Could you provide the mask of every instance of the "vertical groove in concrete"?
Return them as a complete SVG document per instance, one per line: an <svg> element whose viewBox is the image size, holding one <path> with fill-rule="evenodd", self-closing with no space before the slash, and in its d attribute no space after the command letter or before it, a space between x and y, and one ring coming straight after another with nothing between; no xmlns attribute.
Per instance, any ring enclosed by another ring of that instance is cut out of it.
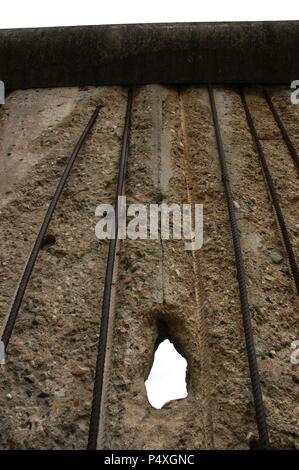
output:
<svg viewBox="0 0 299 470"><path fill-rule="evenodd" d="M205 445L207 449L214 447L213 422L211 401L211 387L210 370L207 345L207 327L205 318L207 305L205 298L202 278L200 272L200 255L193 251L192 254L193 263L194 283L197 310L199 319L198 340L200 345L201 363L200 374L202 381L201 388L202 386L203 403L200 408L204 415L204 423ZM191 182L192 178L190 171L190 154L188 138L188 134L186 128L186 124L183 93L179 89L178 96L179 100L182 140L185 149L182 152L184 172L186 183L187 199L188 203L193 205L195 203L191 188L195 182Z"/></svg>

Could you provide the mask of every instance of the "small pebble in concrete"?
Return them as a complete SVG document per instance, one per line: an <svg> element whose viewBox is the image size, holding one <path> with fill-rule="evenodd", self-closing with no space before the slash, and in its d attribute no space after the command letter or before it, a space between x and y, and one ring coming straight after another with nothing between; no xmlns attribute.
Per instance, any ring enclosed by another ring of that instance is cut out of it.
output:
<svg viewBox="0 0 299 470"><path fill-rule="evenodd" d="M78 367L73 368L71 371L72 375L77 376L75 377L80 377L84 375L89 369L84 367L76 366Z"/></svg>
<svg viewBox="0 0 299 470"><path fill-rule="evenodd" d="M123 284L128 284L132 282L133 280L132 276L129 275L125 277L123 282L125 283Z"/></svg>
<svg viewBox="0 0 299 470"><path fill-rule="evenodd" d="M248 443L252 441L252 440L256 438L256 437L253 432L248 432L247 437L246 435L246 440Z"/></svg>
<svg viewBox="0 0 299 470"><path fill-rule="evenodd" d="M272 263L278 264L282 263L283 259L283 257L280 252L279 252L275 250L273 250L270 254L271 260L274 262Z"/></svg>
<svg viewBox="0 0 299 470"><path fill-rule="evenodd" d="M28 375L24 377L24 378L26 382L30 383L34 383L35 381L35 379L33 375L31 374Z"/></svg>

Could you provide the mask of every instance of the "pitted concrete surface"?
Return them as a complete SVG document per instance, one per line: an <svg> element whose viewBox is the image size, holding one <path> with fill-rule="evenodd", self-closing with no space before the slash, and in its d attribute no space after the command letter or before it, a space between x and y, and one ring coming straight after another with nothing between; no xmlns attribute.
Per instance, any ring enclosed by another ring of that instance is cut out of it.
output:
<svg viewBox="0 0 299 470"><path fill-rule="evenodd" d="M119 246L113 329L101 445L110 449L245 449L252 447L257 436L247 363L232 242L207 89L203 86L182 88L151 85L135 88L130 143L127 165L126 195L128 203L204 203L204 245L194 253L184 251L184 240L123 240ZM86 448L108 242L98 240L95 235L95 207L101 203L113 203L126 105L127 89L119 87L89 87L79 88L15 91L0 110L1 251L0 258L0 322L4 321L26 260L49 201L69 155L96 105L103 104L95 126L79 156L49 228L54 243L46 245L40 254L20 312L7 354L7 364L0 369L0 447L4 449L81 449ZM299 366L291 363L292 342L299 339L298 302L277 223L237 90L223 86L216 89L215 95L237 213L245 264L255 340L272 447L277 448L299 449ZM298 173L259 89L248 88L246 94L279 196L297 258L299 254ZM188 362L187 380L188 398L171 403L161 410L154 410L147 401L144 382L150 370L156 345L163 336L169 337ZM298 127L299 107L291 104L289 90L270 87L273 100L298 150Z"/></svg>

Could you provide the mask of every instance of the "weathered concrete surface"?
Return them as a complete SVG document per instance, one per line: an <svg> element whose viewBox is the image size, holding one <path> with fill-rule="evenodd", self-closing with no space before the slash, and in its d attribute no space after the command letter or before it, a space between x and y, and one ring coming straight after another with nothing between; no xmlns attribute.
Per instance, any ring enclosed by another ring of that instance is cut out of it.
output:
<svg viewBox="0 0 299 470"><path fill-rule="evenodd" d="M184 250L184 240L122 240L117 255L118 262L114 317L105 385L104 416L98 448L113 449L253 449L257 435L245 346L232 241L208 93L206 86L178 87L151 85L137 88L134 95L126 177L126 203L202 203L204 207L204 242L202 248L192 253ZM6 368L0 368L0 449L85 449L87 443L108 245L107 241L97 239L95 208L101 203L114 203L127 94L123 87L101 87L13 91L0 111L0 322L2 328L20 276L50 199L72 149L96 105L102 105L98 119L78 157L47 233L55 239L41 250L19 314L7 354ZM291 364L292 342L299 339L298 302L272 206L238 92L234 87L217 87L215 95L236 210L246 271L252 322L269 428L271 446L275 449L299 449L299 364ZM246 95L278 194L296 256L299 260L299 176L265 101L256 87L246 88ZM155 349L166 336L187 360L187 399L173 401L159 410L152 408L147 399L145 381L151 368ZM269 91L293 142L299 151L298 127L299 106L291 104L289 90L272 86ZM272 259L275 252L282 256L279 265Z"/></svg>
<svg viewBox="0 0 299 470"><path fill-rule="evenodd" d="M287 83L299 77L299 64L296 58L299 47L299 21L294 21L280 22L206 23L152 24L45 28L5 30L0 31L0 79L5 82L7 89L83 85L169 83Z"/></svg>

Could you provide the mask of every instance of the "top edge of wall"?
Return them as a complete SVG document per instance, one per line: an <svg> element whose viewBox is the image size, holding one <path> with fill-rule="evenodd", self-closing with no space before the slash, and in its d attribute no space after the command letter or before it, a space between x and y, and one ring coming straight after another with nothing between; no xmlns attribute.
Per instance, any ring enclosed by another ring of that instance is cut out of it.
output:
<svg viewBox="0 0 299 470"><path fill-rule="evenodd" d="M0 80L4 81L7 89L93 85L131 85L151 83L176 84L201 83L220 83L241 84L262 83L273 84L288 83L299 78L299 63L295 60L299 46L299 21L246 21L240 22L163 23L126 24L82 26L70 26L6 29L0 30Z"/></svg>

